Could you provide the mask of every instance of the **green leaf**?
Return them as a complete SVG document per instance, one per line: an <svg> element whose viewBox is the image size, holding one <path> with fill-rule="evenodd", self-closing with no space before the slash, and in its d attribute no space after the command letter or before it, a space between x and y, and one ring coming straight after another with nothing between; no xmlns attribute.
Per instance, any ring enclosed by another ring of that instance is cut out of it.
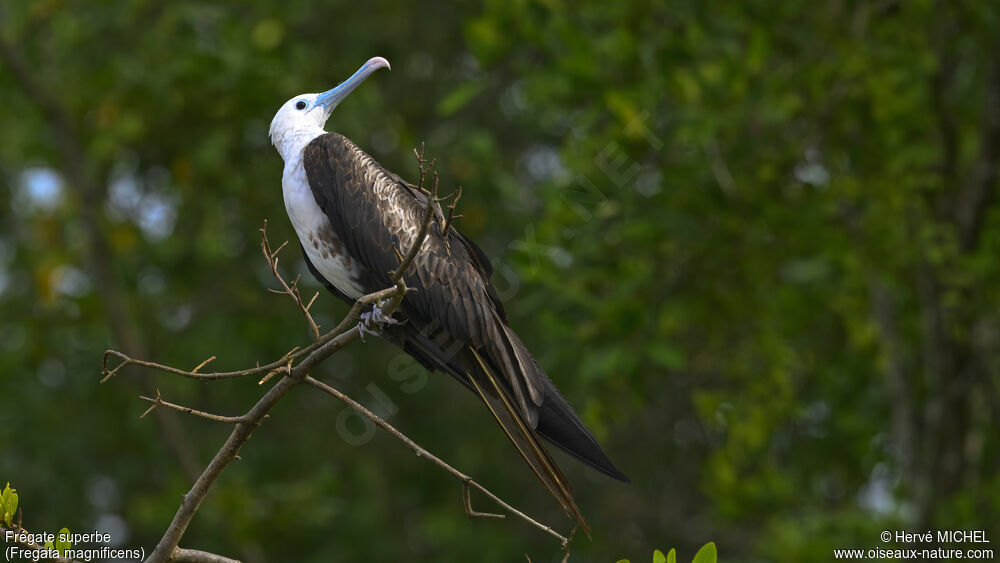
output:
<svg viewBox="0 0 1000 563"><path fill-rule="evenodd" d="M65 555L66 551L72 547L72 544L69 538L71 534L68 528L63 527L56 536L55 548L59 551L60 555Z"/></svg>
<svg viewBox="0 0 1000 563"><path fill-rule="evenodd" d="M691 563L716 563L717 559L717 551L714 542L709 542L702 547L696 554Z"/></svg>
<svg viewBox="0 0 1000 563"><path fill-rule="evenodd" d="M619 560L615 563L630 563L630 560L624 559L620 559L622 560Z"/></svg>
<svg viewBox="0 0 1000 563"><path fill-rule="evenodd" d="M8 526L13 526L13 520L16 514L18 505L18 496L15 489L10 487L9 481L0 495L0 520Z"/></svg>
<svg viewBox="0 0 1000 563"><path fill-rule="evenodd" d="M673 547L667 554L666 563L676 563L676 551Z"/></svg>
<svg viewBox="0 0 1000 563"><path fill-rule="evenodd" d="M663 553L659 549L655 549L653 555L653 563L666 563L666 558Z"/></svg>

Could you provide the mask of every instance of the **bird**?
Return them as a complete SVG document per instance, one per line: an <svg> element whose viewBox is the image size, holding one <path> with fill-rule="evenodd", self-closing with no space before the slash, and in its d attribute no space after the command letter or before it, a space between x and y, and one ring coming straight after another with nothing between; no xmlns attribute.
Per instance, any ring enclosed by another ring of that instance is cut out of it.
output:
<svg viewBox="0 0 1000 563"><path fill-rule="evenodd" d="M627 483L630 479L616 467L511 327L499 296L491 282L492 262L480 248L442 217L436 216L403 280L407 287L416 289L405 296L391 319L385 317L376 303L359 328L371 330L406 352L427 369L446 372L477 395L549 493L589 536L590 528L575 501L569 482L543 443L543 439L601 473ZM352 76L331 90L294 96L282 105L270 123L269 138L283 160L282 189L285 209L299 241L308 271L332 294L348 303L392 285L389 272L398 267L400 255L413 246L430 201L427 193L386 169L350 139L324 129L336 106L380 68L392 69L386 58L374 57L365 62Z"/></svg>

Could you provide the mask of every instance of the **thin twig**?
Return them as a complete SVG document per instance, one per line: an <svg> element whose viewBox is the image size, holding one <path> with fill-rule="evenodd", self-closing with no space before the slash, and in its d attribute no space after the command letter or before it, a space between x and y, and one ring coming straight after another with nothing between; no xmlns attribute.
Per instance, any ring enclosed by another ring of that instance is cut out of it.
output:
<svg viewBox="0 0 1000 563"><path fill-rule="evenodd" d="M420 173L418 187L427 194L428 203L416 238L410 248L400 261L399 266L390 273L390 281L395 284L399 282L414 259L421 249L434 216L438 198L437 198L439 179L437 172L433 173L433 184L431 190L426 190L424 186L425 175L433 166L433 160L427 168L424 167L423 142L419 154L414 150L417 157ZM399 249L394 251L399 255Z"/></svg>
<svg viewBox="0 0 1000 563"><path fill-rule="evenodd" d="M125 367L133 365L195 379L212 380L244 377L265 374L273 370L284 368L289 358L297 360L308 355L328 342L337 335L343 332L345 328L356 324L366 306L388 299L398 291L395 286L359 298L338 326L307 347L289 353L277 360L265 365L238 371L199 373L179 369L174 367L133 358L117 350L107 350L103 357L101 373L103 377L99 382L104 383ZM120 362L111 368L110 358L116 358Z"/></svg>
<svg viewBox="0 0 1000 563"><path fill-rule="evenodd" d="M244 420L237 423L229 437L183 499L171 523L147 560L147 563L163 563L171 560L179 541L209 490L230 462L235 459L240 449L246 442L254 430L270 410L298 381L291 378L286 378L281 380L264 395L244 416Z"/></svg>
<svg viewBox="0 0 1000 563"><path fill-rule="evenodd" d="M200 373L182 370L174 367L133 358L117 350L107 350L103 357L101 373L103 377L99 382L104 383L125 367L133 365L195 379L212 380L244 377L264 374L285 367L290 359L295 360L307 356L327 343L333 338L358 322L360 315L366 306L389 299L399 291L397 287L391 287L359 298L339 325L305 348L295 349L274 362L239 371ZM120 362L112 367L111 358L116 358ZM412 290L406 287L407 292Z"/></svg>
<svg viewBox="0 0 1000 563"><path fill-rule="evenodd" d="M212 553L198 550L181 548L177 547L171 555L170 561L174 563L241 563L237 560Z"/></svg>
<svg viewBox="0 0 1000 563"><path fill-rule="evenodd" d="M151 407L142 415L143 417L147 414L154 408L161 405L184 413L189 414L213 421L232 424L235 424L244 420L242 416L235 417L218 415L194 409L162 400L158 389L157 392L157 397L153 398L142 396L139 398L152 403Z"/></svg>
<svg viewBox="0 0 1000 563"><path fill-rule="evenodd" d="M561 563L567 563L569 559L570 553L570 546L577 530L579 526L574 526L569 535L567 542L563 546L564 552L564 556Z"/></svg>
<svg viewBox="0 0 1000 563"><path fill-rule="evenodd" d="M287 377L281 379L263 395L251 409L236 423L232 433L186 495L166 532L147 562L166 562L173 551L210 488L250 437L251 433L264 419L276 403L293 387L303 382L310 370L322 361L347 345L359 339L360 331L356 324L332 338L307 356L291 370ZM389 315L397 308L405 293L405 285L402 291L397 290L385 309Z"/></svg>
<svg viewBox="0 0 1000 563"><path fill-rule="evenodd" d="M203 367L217 358L213 355L201 363L190 372L195 374Z"/></svg>
<svg viewBox="0 0 1000 563"><path fill-rule="evenodd" d="M220 379L268 372L282 365L289 366L288 376L280 380L237 422L230 436L185 496L172 521L147 561L153 563L170 561L180 540L211 487L249 438L252 432L264 419L272 407L293 387L301 383L313 367L345 346L360 338L361 333L357 323L363 308L369 304L389 300L382 310L390 317L400 305L408 290L403 280L397 280L394 287L372 293L359 299L337 327L305 349L289 353L279 361L268 365L226 374L196 374L167 366L130 358L116 351L106 351L104 358L104 380L115 374L123 365L132 364L188 377L208 379ZM107 362L110 355L122 359L122 364L109 371ZM301 357L302 361L294 367L288 362ZM407 267L412 260L412 256L401 264L401 268ZM424 236L418 236L416 244L422 244Z"/></svg>
<svg viewBox="0 0 1000 563"><path fill-rule="evenodd" d="M480 512L472 509L469 482L462 482L461 488L464 508L469 519L478 518L485 518L504 519L506 515L492 513Z"/></svg>
<svg viewBox="0 0 1000 563"><path fill-rule="evenodd" d="M285 365L280 368L275 369L267 373L262 379L258 381L258 385L263 385L269 381L273 376L283 371L291 375L291 371L293 363L293 359L290 358Z"/></svg>
<svg viewBox="0 0 1000 563"><path fill-rule="evenodd" d="M318 341L320 337L319 325L315 321L310 313L310 309L318 293L306 304L302 298L298 286L299 276L290 284L286 283L278 268L278 254L287 245L287 241L283 242L277 249L272 251L267 235L267 220L260 230L261 236L261 249L268 263L274 278L279 282L283 289L282 291L271 290L274 292L286 294L296 303L309 325L314 341Z"/></svg>
<svg viewBox="0 0 1000 563"><path fill-rule="evenodd" d="M446 239L447 238L450 227L454 218L461 217L461 215L455 216L454 214L456 206L462 195L462 186L459 186L456 191L452 195L454 196L448 207L448 212L447 217L442 227L442 232Z"/></svg>
<svg viewBox="0 0 1000 563"><path fill-rule="evenodd" d="M231 372L219 372L199 373L195 371L188 371L152 362L132 358L117 350L107 350L104 355L102 366L102 376L101 383L105 382L127 366L134 365L196 379L211 380L241 377L255 375L269 371L287 363L287 356L269 364L249 369ZM120 361L111 368L111 357ZM310 351L318 346L306 348ZM300 354L294 354L293 357L298 358Z"/></svg>
<svg viewBox="0 0 1000 563"><path fill-rule="evenodd" d="M420 145L420 149L414 148L413 152L418 164L419 177L418 178L418 188L426 194L430 192L424 187L424 182L426 174L435 165L435 160L433 159L428 163L424 155L425 143L422 141Z"/></svg>
<svg viewBox="0 0 1000 563"><path fill-rule="evenodd" d="M420 457L427 459L456 478L465 487L472 487L479 491L510 513L520 518L526 522L558 539L563 547L567 545L569 540L550 527L535 520L510 505L468 476L427 451L387 422L356 401L334 388L311 377L306 377L305 382L323 391L340 400L357 412L370 420L395 438L402 442Z"/></svg>

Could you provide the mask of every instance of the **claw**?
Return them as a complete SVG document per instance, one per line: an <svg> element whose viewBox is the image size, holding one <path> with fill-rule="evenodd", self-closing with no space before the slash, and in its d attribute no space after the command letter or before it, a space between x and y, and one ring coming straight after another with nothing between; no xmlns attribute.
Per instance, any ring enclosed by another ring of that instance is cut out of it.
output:
<svg viewBox="0 0 1000 563"><path fill-rule="evenodd" d="M372 310L365 312L360 315L361 320L358 325L361 340L363 343L365 334L369 334L379 336L384 326L387 325L400 324L400 322L383 312L381 306L385 305L386 301L378 301L380 302L372 306Z"/></svg>

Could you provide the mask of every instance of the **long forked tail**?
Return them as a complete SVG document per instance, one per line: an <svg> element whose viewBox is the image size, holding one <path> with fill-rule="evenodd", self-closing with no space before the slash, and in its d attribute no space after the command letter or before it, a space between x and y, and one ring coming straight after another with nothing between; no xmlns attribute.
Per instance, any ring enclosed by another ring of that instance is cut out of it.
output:
<svg viewBox="0 0 1000 563"><path fill-rule="evenodd" d="M630 482L629 478L617 468L605 453L595 437L587 428L516 334L506 326L505 331L509 343L517 358L520 369L526 379L533 381L543 399L534 416L537 424L532 425L540 436L590 467L615 479L626 483Z"/></svg>
<svg viewBox="0 0 1000 563"><path fill-rule="evenodd" d="M479 370L468 370L467 375L477 393L482 399L514 445L539 479L570 517L576 519L589 538L590 528L575 502L568 482L554 460L542 444L537 434L505 391L503 385L477 351L469 347L478 364Z"/></svg>

